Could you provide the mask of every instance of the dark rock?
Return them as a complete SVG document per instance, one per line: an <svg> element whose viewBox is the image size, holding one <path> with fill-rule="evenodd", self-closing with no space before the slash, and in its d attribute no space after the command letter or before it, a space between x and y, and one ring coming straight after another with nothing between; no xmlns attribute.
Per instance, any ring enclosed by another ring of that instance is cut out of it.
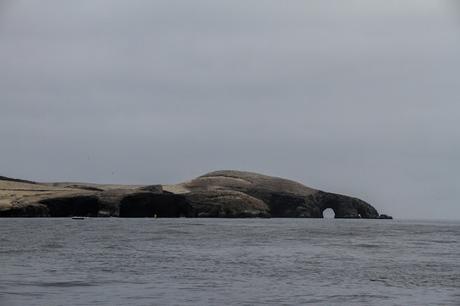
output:
<svg viewBox="0 0 460 306"><path fill-rule="evenodd" d="M48 198L40 201L39 203L45 205L48 209L49 216L54 217L86 216L95 217L98 215L99 208L99 204L98 197L94 195L73 195L71 196L67 196L52 198Z"/></svg>
<svg viewBox="0 0 460 306"><path fill-rule="evenodd" d="M28 205L30 204L26 205L16 205L11 208L12 209L6 210L0 210L0 217L50 217L48 208L45 205L39 204Z"/></svg>
<svg viewBox="0 0 460 306"><path fill-rule="evenodd" d="M140 204L140 200L146 198L142 195L157 194L161 194L162 196L156 198L159 202L163 201L170 195L169 199L184 198L181 196L177 196L173 194L163 192L161 185L152 185L134 189L113 189L107 190L98 194L99 201L100 205L99 216L117 216L125 217L129 216L136 217L153 217L152 210L147 209L143 210L139 208ZM153 196L149 198L149 206L153 205L154 198ZM132 203L134 203L132 209L128 207ZM123 211L120 212L121 207L123 207ZM158 212L156 216L160 216Z"/></svg>
<svg viewBox="0 0 460 306"><path fill-rule="evenodd" d="M184 196L166 193L136 192L125 196L121 201L119 215L121 217L195 217L195 212L193 208L186 200Z"/></svg>
<svg viewBox="0 0 460 306"><path fill-rule="evenodd" d="M335 212L335 218L362 218L373 219L378 218L379 215L376 209L369 204L359 199L347 196L319 191L310 197L313 203L315 203L322 213L325 209L330 208Z"/></svg>
<svg viewBox="0 0 460 306"><path fill-rule="evenodd" d="M393 217L385 214L380 214L382 215L379 215L378 219L393 219Z"/></svg>
<svg viewBox="0 0 460 306"><path fill-rule="evenodd" d="M270 212L272 217L288 218L321 218L322 214L319 208L317 207L306 197L293 194L280 192L274 193L265 193L259 196L263 198L270 208Z"/></svg>

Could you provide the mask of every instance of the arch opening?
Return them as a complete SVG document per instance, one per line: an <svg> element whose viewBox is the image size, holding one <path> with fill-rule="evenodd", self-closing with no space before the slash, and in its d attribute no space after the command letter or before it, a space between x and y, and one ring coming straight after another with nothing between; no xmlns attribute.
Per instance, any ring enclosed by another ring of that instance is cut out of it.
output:
<svg viewBox="0 0 460 306"><path fill-rule="evenodd" d="M335 218L335 213L333 209L329 208L325 209L324 209L322 213L323 217L323 218L327 219L331 219Z"/></svg>

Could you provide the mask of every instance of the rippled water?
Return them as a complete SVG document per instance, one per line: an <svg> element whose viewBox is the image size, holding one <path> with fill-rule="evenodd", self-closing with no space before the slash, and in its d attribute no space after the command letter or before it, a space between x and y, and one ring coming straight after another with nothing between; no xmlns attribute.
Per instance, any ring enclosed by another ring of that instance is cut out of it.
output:
<svg viewBox="0 0 460 306"><path fill-rule="evenodd" d="M116 218L76 220L68 219L0 219L0 305L254 305L297 305L310 303L316 305L460 305L460 222L429 222L374 220L295 219L120 219Z"/></svg>

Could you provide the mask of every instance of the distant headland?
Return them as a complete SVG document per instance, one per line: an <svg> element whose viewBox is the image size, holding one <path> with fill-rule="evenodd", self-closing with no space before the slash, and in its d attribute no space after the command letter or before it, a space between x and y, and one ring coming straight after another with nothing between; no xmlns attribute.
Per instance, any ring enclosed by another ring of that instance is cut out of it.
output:
<svg viewBox="0 0 460 306"><path fill-rule="evenodd" d="M248 172L226 170L212 172L183 183L172 185L113 185L59 182L55 183L41 183L0 176L0 217L66 217L77 216L100 217L186 217L241 218L261 217L270 218L322 218L324 209L332 208L337 218L391 219L392 217L380 214L373 206L357 198L326 192L308 187L291 180Z"/></svg>

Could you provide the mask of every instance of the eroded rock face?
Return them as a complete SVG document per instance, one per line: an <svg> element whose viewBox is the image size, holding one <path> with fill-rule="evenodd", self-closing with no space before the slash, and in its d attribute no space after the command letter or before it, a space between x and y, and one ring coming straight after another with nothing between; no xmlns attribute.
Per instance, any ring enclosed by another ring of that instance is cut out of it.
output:
<svg viewBox="0 0 460 306"><path fill-rule="evenodd" d="M359 199L347 196L319 191L311 197L312 202L320 209L321 213L327 208L331 208L335 214L335 218L361 218L374 219L379 217L377 210L369 204Z"/></svg>
<svg viewBox="0 0 460 306"><path fill-rule="evenodd" d="M185 197L196 212L196 217L215 217L236 218L259 217L270 217L269 208L264 202L241 192L229 190L209 190L205 191L196 191L185 194Z"/></svg>
<svg viewBox="0 0 460 306"><path fill-rule="evenodd" d="M236 171L215 171L178 185L159 185L139 186L117 185L102 185L74 183L51 183L47 184L11 179L0 180L4 193L0 193L0 217L23 217L44 216L59 217L80 216L105 217L109 216L130 217L224 217L232 218L253 217L316 218L322 218L324 209L331 208L335 213L335 218L352 218L391 219L386 215L379 215L376 209L369 204L359 199L343 195L325 192L307 187L299 183L290 180L248 172Z"/></svg>
<svg viewBox="0 0 460 306"><path fill-rule="evenodd" d="M8 209L6 209L0 210L0 217L49 217L49 213L48 208L44 205L39 204L35 204L33 205L29 204L27 205L13 205Z"/></svg>
<svg viewBox="0 0 460 306"><path fill-rule="evenodd" d="M321 218L322 214L321 210L310 201L308 197L285 193L272 193L268 199L266 200L270 208L271 217L288 218Z"/></svg>
<svg viewBox="0 0 460 306"><path fill-rule="evenodd" d="M42 200L38 203L45 205L47 207L49 216L52 217L60 217L83 216L88 216L95 217L98 215L99 207L98 197L94 195L77 195L75 196L71 196L52 198Z"/></svg>
<svg viewBox="0 0 460 306"><path fill-rule="evenodd" d="M114 217L118 217L120 214L120 207L122 199L133 192L133 191L129 189L112 189L108 190L98 193L99 209L98 216L105 217L113 216Z"/></svg>
<svg viewBox="0 0 460 306"><path fill-rule="evenodd" d="M184 196L167 193L138 192L127 195L121 200L119 214L120 217L195 217L195 212L193 208L186 200Z"/></svg>
<svg viewBox="0 0 460 306"><path fill-rule="evenodd" d="M217 171L206 174L188 182L179 185L177 190L185 190L185 192L199 192L204 193L225 190L231 190L246 194L263 202L268 206L271 217L292 217L315 218L322 218L324 209L330 208L334 210L336 218L378 218L379 214L371 205L359 199L342 195L325 192L307 187L297 182L281 178L267 176L255 173L238 171ZM225 203L225 198L220 199L217 195L214 200L220 203Z"/></svg>

